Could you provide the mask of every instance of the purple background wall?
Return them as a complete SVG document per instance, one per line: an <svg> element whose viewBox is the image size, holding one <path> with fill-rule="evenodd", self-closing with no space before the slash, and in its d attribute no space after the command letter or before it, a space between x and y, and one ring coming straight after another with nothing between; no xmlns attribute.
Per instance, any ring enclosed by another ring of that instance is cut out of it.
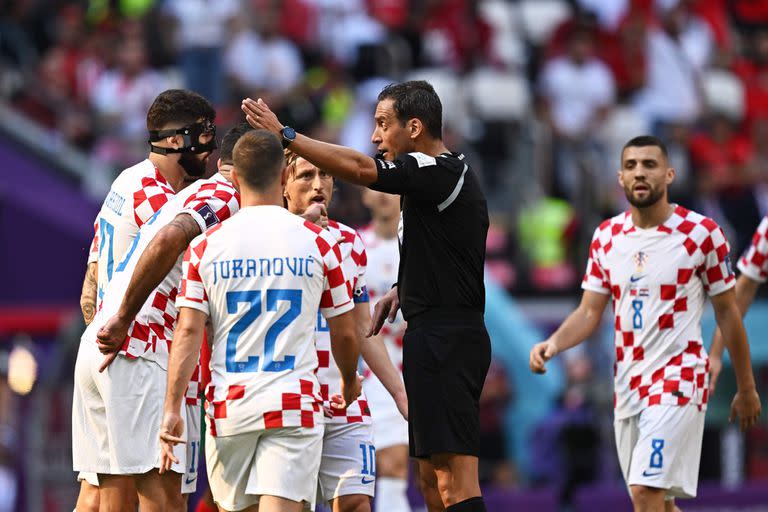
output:
<svg viewBox="0 0 768 512"><path fill-rule="evenodd" d="M48 165L11 140L0 135L0 284L0 306L17 306L42 304L77 305L87 257L87 252L92 236L92 223L100 205L84 197L76 183L70 183L48 171Z"/></svg>

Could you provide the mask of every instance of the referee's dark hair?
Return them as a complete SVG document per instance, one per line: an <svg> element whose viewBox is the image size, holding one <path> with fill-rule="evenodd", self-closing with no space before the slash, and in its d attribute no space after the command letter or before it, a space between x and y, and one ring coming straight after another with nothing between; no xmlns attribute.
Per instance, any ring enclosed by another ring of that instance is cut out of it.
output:
<svg viewBox="0 0 768 512"><path fill-rule="evenodd" d="M257 192L264 192L280 178L284 165L283 147L280 140L271 131L261 130L251 130L240 137L233 149L233 156L234 170L239 180L250 189Z"/></svg>
<svg viewBox="0 0 768 512"><path fill-rule="evenodd" d="M394 100L393 106L396 116L403 126L410 119L416 118L422 122L428 134L437 139L442 139L442 104L432 85L425 81L408 81L386 86L377 97L379 102L389 98Z"/></svg>
<svg viewBox="0 0 768 512"><path fill-rule="evenodd" d="M668 159L668 153L666 145L657 137L649 135L641 135L643 136L638 136L631 139L622 147L622 159L625 150L630 147L643 147L654 146L659 147L664 157Z"/></svg>
<svg viewBox="0 0 768 512"><path fill-rule="evenodd" d="M219 147L219 157L223 164L233 164L233 150L236 143L244 134L254 129L249 124L245 123L241 123L232 127L224 136Z"/></svg>

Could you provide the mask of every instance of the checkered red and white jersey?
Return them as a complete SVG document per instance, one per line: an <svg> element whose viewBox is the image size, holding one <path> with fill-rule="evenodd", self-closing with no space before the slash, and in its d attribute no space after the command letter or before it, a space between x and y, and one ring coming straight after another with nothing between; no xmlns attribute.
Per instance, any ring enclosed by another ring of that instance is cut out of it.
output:
<svg viewBox="0 0 768 512"><path fill-rule="evenodd" d="M333 235L277 206L254 206L245 208L236 216L193 241L184 257L182 283L176 306L197 309L209 315L212 323L213 339L210 362L211 381L206 390L206 408L211 434L225 436L257 430L290 426L311 427L322 421L320 387L315 372L318 360L314 339L318 308L327 319L349 311L353 308L351 287L344 272L340 247Z"/></svg>
<svg viewBox="0 0 768 512"><path fill-rule="evenodd" d="M768 278L768 216L765 216L754 233L751 245L745 252L739 260L738 265L740 272L758 283L764 283Z"/></svg>
<svg viewBox="0 0 768 512"><path fill-rule="evenodd" d="M700 322L707 294L711 296L717 295L734 286L735 281L728 258L729 245L721 229L713 220L678 206L668 220L658 227L647 229L636 228L628 211L604 222L595 230L582 288L613 296L616 358L615 367L615 418L620 419L632 416L651 405L695 405L703 409L707 404L709 359L703 345Z"/></svg>
<svg viewBox="0 0 768 512"><path fill-rule="evenodd" d="M397 237L386 239L380 238L370 226L359 232L366 249L367 259L366 281L372 312L375 305L381 297L390 291L393 284L397 282L399 259L399 247ZM399 310L394 323L385 320L380 333L392 362L402 373L402 357L403 337L406 327L406 323ZM376 379L366 364L363 367L363 377Z"/></svg>
<svg viewBox="0 0 768 512"><path fill-rule="evenodd" d="M125 170L115 179L94 223L94 236L89 252L88 263L98 261L97 282L99 303L103 297L105 287L112 277L115 269L135 238L139 230L174 194L173 190L151 161L147 159Z"/></svg>
<svg viewBox="0 0 768 512"><path fill-rule="evenodd" d="M107 287L102 306L94 322L104 322L118 311L139 259L155 235L180 213L189 214L197 221L203 232L234 214L239 207L239 196L230 182L219 173L207 180L198 180L181 191L144 225L123 259L117 266L112 280ZM172 340L177 313L175 302L181 277L181 255L175 265L149 297L130 326L121 354L129 358L143 357L157 362L162 367L166 369L169 345ZM188 398L192 399L195 392L191 389Z"/></svg>
<svg viewBox="0 0 768 512"><path fill-rule="evenodd" d="M316 334L316 343L318 360L317 375L321 388L321 394L325 407L332 411L333 416L329 421L335 423L349 423L362 422L369 423L372 419L365 394L361 391L361 396L345 410L331 409L330 404L330 397L341 392L341 374L331 352L331 341L329 329L322 315L318 314ZM365 278L367 259L365 247L360 237L355 230L347 226L331 220L328 224L328 232L339 242L344 270L353 291L353 299L355 303L369 302Z"/></svg>

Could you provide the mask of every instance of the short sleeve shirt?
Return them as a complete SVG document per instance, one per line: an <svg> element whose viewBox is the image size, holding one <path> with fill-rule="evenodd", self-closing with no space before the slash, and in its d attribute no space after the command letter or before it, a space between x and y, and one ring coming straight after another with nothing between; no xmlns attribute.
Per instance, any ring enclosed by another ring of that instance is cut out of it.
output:
<svg viewBox="0 0 768 512"><path fill-rule="evenodd" d="M692 405L705 409L708 398L708 357L703 345L700 323L706 297L720 294L734 286L735 281L728 257L729 245L721 229L713 220L678 206L668 220L656 228L640 229L634 226L630 213L626 212L604 222L596 230L591 243L588 263L582 286L586 290L611 295L613 300L616 360L615 367L615 418L622 419L635 415L648 406L658 405Z"/></svg>
<svg viewBox="0 0 768 512"><path fill-rule="evenodd" d="M326 319L337 316L353 309L352 294L342 264L342 255L337 241L331 234L277 206L256 206L246 208L227 222L194 240L184 256L182 283L176 306L196 309L209 315L213 326L213 339L210 363L211 381L206 390L206 410L210 432L215 436L227 436L251 431L292 426L312 427L323 420L318 380L315 374L318 359L314 341L318 308Z"/></svg>
<svg viewBox="0 0 768 512"><path fill-rule="evenodd" d="M768 278L768 216L765 216L754 233L751 244L739 260L738 265L740 272L758 283L764 283Z"/></svg>
<svg viewBox="0 0 768 512"><path fill-rule="evenodd" d="M98 303L102 300L106 285L112 278L116 266L131 245L141 227L150 220L161 207L175 195L173 190L151 161L147 159L122 172L113 183L94 223L94 236L89 252L88 263L98 262L97 284L98 288Z"/></svg>
<svg viewBox="0 0 768 512"><path fill-rule="evenodd" d="M406 320L421 313L436 309L443 311L483 313L485 297L483 275L486 237L489 223L486 202L478 180L462 154L448 152L433 157L420 152L398 156L394 161L375 159L378 171L377 181L370 185L371 189L401 195L402 217L401 256L398 277L398 290L402 312Z"/></svg>
<svg viewBox="0 0 768 512"><path fill-rule="evenodd" d="M321 395L325 407L329 409L334 415L329 421L335 423L352 423L361 422L368 423L372 420L366 397L362 390L360 397L344 410L330 408L330 397L341 392L340 380L341 376L339 369L332 355L330 332L322 314L319 311L316 336L316 344L318 359L317 375L320 385ZM338 242L342 258L342 265L355 304L369 302L366 280L367 254L363 243L358 233L353 229L343 224L331 220L328 224L328 231Z"/></svg>

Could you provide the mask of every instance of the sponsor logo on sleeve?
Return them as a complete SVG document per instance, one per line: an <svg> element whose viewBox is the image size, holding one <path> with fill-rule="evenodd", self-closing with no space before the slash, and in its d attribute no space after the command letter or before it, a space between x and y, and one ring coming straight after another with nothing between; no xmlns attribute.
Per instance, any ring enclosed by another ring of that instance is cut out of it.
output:
<svg viewBox="0 0 768 512"><path fill-rule="evenodd" d="M219 223L219 219L216 214L211 207L207 203L196 210L203 220L207 228L210 228Z"/></svg>

